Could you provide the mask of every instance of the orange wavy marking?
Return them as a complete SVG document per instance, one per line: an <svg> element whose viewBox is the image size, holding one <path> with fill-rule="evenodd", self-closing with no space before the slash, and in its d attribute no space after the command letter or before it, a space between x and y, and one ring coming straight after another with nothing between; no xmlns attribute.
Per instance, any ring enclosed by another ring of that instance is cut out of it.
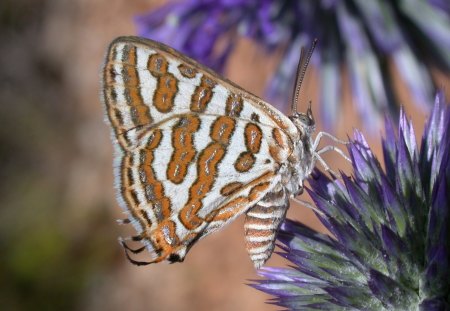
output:
<svg viewBox="0 0 450 311"><path fill-rule="evenodd" d="M139 202L136 191L133 189L127 189L126 192L126 198L128 202L133 209L136 209L137 206L138 208Z"/></svg>
<svg viewBox="0 0 450 311"><path fill-rule="evenodd" d="M225 221L242 212L244 208L248 207L249 201L249 199L245 197L239 197L234 199L222 207L220 209L215 215L212 220L215 221Z"/></svg>
<svg viewBox="0 0 450 311"><path fill-rule="evenodd" d="M192 79L193 78L197 75L198 71L190 67L185 64L180 64L178 67L178 69L182 76L188 78Z"/></svg>
<svg viewBox="0 0 450 311"><path fill-rule="evenodd" d="M255 124L253 123L248 123L245 128L245 132L244 133L245 137L245 141L247 149L252 153L255 154L259 152L261 146L262 136L262 132L260 128Z"/></svg>
<svg viewBox="0 0 450 311"><path fill-rule="evenodd" d="M231 201L222 207L220 209L214 217L213 220L216 221L225 221L231 218L237 214L244 212L243 209L247 208L255 201L263 195L270 185L270 182L266 182L255 185L250 191L248 197L239 197Z"/></svg>
<svg viewBox="0 0 450 311"><path fill-rule="evenodd" d="M211 186L214 180L215 176L217 172L217 166L218 164L225 154L225 150L224 147L217 143L210 143L204 150L200 155L198 163L198 175L196 184L193 185L193 188L195 188L197 183ZM207 193L209 191L209 187L208 189Z"/></svg>
<svg viewBox="0 0 450 311"><path fill-rule="evenodd" d="M109 57L108 62L104 69L104 77L105 85L109 86L114 85L118 82L116 82L116 77L120 75L116 70L115 65L115 60L110 56L110 59Z"/></svg>
<svg viewBox="0 0 450 311"><path fill-rule="evenodd" d="M107 109L107 113L112 126L117 138L118 143L121 147L126 148L130 143L126 135L121 135L124 131L124 121L121 110L117 108L117 92L115 88L116 83L116 77L120 75L114 67L116 61L117 53L116 48L110 51L103 73L104 86L103 93Z"/></svg>
<svg viewBox="0 0 450 311"><path fill-rule="evenodd" d="M130 166L123 167L122 174L126 175L126 177L127 183L129 187L133 186L135 182L134 180L132 168L133 165L132 162Z"/></svg>
<svg viewBox="0 0 450 311"><path fill-rule="evenodd" d="M220 209L218 213L214 216L213 221L225 221L231 218L235 215L243 212L243 209L247 208L256 200L263 195L270 185L270 182L265 182L254 186L250 191L248 197L239 197L231 201L222 207Z"/></svg>
<svg viewBox="0 0 450 311"><path fill-rule="evenodd" d="M245 128L244 133L244 138L245 144L247 151L240 154L236 160L234 164L236 171L241 172L248 172L254 165L256 161L254 154L256 154L260 151L262 140L262 130L254 123L248 123Z"/></svg>
<svg viewBox="0 0 450 311"><path fill-rule="evenodd" d="M121 178L121 193L124 200L126 204L128 209L133 216L133 218L138 220L142 228L151 228L151 222L148 218L143 216L143 210L139 208L140 203L136 192L133 187L134 180L131 174L132 162L132 154L128 154L123 157L121 165L121 171L122 169Z"/></svg>
<svg viewBox="0 0 450 311"><path fill-rule="evenodd" d="M267 172L263 174L251 181L248 185L251 186L257 185L261 183L266 182L268 179L273 177L274 176L274 172L270 171L267 171Z"/></svg>
<svg viewBox="0 0 450 311"><path fill-rule="evenodd" d="M212 98L213 94L213 88L217 85L214 81L209 78L205 76L201 77L200 85L196 87L196 88L191 98L190 110L193 112L203 112L206 110L207 106Z"/></svg>
<svg viewBox="0 0 450 311"><path fill-rule="evenodd" d="M167 73L162 76L158 78L157 88L154 94L153 100L153 104L157 109L160 112L166 113L171 111L173 109L175 96L178 90L178 81L173 74Z"/></svg>
<svg viewBox="0 0 450 311"><path fill-rule="evenodd" d="M222 117L217 118L215 122L213 123L211 127L211 131L210 135L213 140L224 145L228 145L230 143L230 139L233 132L235 128L235 121L233 118L225 116L220 116Z"/></svg>
<svg viewBox="0 0 450 311"><path fill-rule="evenodd" d="M153 96L153 104L158 111L165 113L169 112L173 109L175 96L178 90L178 81L174 75L168 71L168 62L165 57L157 53L151 55L148 60L147 64L147 68L152 75L157 79L157 86Z"/></svg>
<svg viewBox="0 0 450 311"><path fill-rule="evenodd" d="M126 204L128 209L135 219L137 219L143 228L147 227L147 223L139 216L138 210L139 202L136 191L133 188L134 181L131 175L130 177L129 171L132 166L132 154L126 154L123 158L121 164L121 194Z"/></svg>
<svg viewBox="0 0 450 311"><path fill-rule="evenodd" d="M147 224L147 226L149 229L152 225L152 220L151 222L149 215L148 217L148 212L145 210L147 209L141 208L139 211L140 214L142 219L144 219Z"/></svg>
<svg viewBox="0 0 450 311"><path fill-rule="evenodd" d="M254 156L251 152L242 152L239 156L235 162L234 166L237 171L240 172L247 172L252 168L255 163L256 160Z"/></svg>
<svg viewBox="0 0 450 311"><path fill-rule="evenodd" d="M126 154L123 158L121 164L121 188L128 188L132 186L133 185L133 181L132 179L128 173L128 169L132 167L132 161L131 159L132 155L130 154Z"/></svg>
<svg viewBox="0 0 450 311"><path fill-rule="evenodd" d="M217 172L217 168L219 163L225 155L225 148L220 143L214 142L208 145L201 153L198 159L197 166L197 178L189 190L189 198L187 202L180 212L179 217L181 222L187 229L192 230L198 227L203 221L197 214L203 205L201 201L210 191L214 183Z"/></svg>
<svg viewBox="0 0 450 311"><path fill-rule="evenodd" d="M193 138L195 133L200 128L200 120L197 116L191 115L186 115L188 116L181 117L177 124L174 126L172 134L172 145L174 149L166 174L169 180L176 184L182 183L186 176L188 171L188 166L194 158L196 154Z"/></svg>
<svg viewBox="0 0 450 311"><path fill-rule="evenodd" d="M193 230L199 226L203 223L203 219L200 218L197 214L201 209L203 205L202 204L201 200L197 198L190 198L183 208L182 209L179 214L179 219L183 226L189 230Z"/></svg>
<svg viewBox="0 0 450 311"><path fill-rule="evenodd" d="M233 117L239 117L241 112L243 109L243 101L242 97L236 94L232 93L231 92L227 99L226 103L226 107L225 109L226 115Z"/></svg>
<svg viewBox="0 0 450 311"><path fill-rule="evenodd" d="M150 115L150 111L148 106L144 104L142 97L139 90L140 86L140 81L137 70L137 54L136 47L127 45L123 50L123 56L124 60L127 64L122 67L122 73L125 90L125 94L124 95L127 103L130 107L130 114L134 125L137 126L148 124L152 122L152 119Z"/></svg>
<svg viewBox="0 0 450 311"><path fill-rule="evenodd" d="M269 152L272 158L278 163L280 163L284 161L284 159L282 155L283 153L283 149L278 146L274 145L270 145L269 148Z"/></svg>
<svg viewBox="0 0 450 311"><path fill-rule="evenodd" d="M160 223L163 219L167 219L171 214L171 202L169 198L165 196L165 192L163 184L156 178L153 168L154 151L159 145L162 139L162 130L157 129L152 132L152 134L148 140L146 147L140 151L140 162L139 171L142 172L141 177L147 201L151 204L155 216Z"/></svg>
<svg viewBox="0 0 450 311"><path fill-rule="evenodd" d="M121 111L117 108L115 108L111 107L111 111L110 112L112 116L111 117L115 125L113 126L116 126L120 128L123 128L124 122Z"/></svg>
<svg viewBox="0 0 450 311"><path fill-rule="evenodd" d="M252 187L249 192L249 195L246 197L238 197L232 200L223 206L218 210L213 211L207 215L205 219L209 222L214 221L226 221L236 215L240 213L244 212L244 209L248 208L254 204L257 199L265 193L270 185L270 178L273 177L274 173L269 171L256 178L247 184L242 186L241 189L244 188Z"/></svg>
<svg viewBox="0 0 450 311"><path fill-rule="evenodd" d="M274 128L272 131L272 136L277 145L282 148L287 149L288 147L287 143L286 143L285 139L281 130L277 128Z"/></svg>
<svg viewBox="0 0 450 311"><path fill-rule="evenodd" d="M270 182L264 182L253 187L250 191L248 197L251 200L249 201L253 201L255 200L263 194L264 194L269 187L270 186Z"/></svg>
<svg viewBox="0 0 450 311"><path fill-rule="evenodd" d="M152 131L147 140L147 142L146 149L149 150L156 149L159 145L162 139L162 132L160 129L156 129Z"/></svg>
<svg viewBox="0 0 450 311"><path fill-rule="evenodd" d="M152 54L149 58L147 64L147 68L153 76L158 77L163 75L167 73L168 67L168 62L165 57L160 54L156 53L157 54Z"/></svg>
<svg viewBox="0 0 450 311"><path fill-rule="evenodd" d="M223 187L222 187L220 191L221 195L226 196L228 196L238 191L243 185L243 183L239 182L232 182L227 184Z"/></svg>

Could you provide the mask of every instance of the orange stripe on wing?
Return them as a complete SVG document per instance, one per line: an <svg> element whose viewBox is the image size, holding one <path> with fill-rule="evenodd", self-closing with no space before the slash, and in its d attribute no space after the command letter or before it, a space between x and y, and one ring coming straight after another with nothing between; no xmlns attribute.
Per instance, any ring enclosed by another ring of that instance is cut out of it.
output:
<svg viewBox="0 0 450 311"><path fill-rule="evenodd" d="M213 95L213 89L216 85L215 82L205 75L201 77L200 85L196 87L196 88L191 98L190 110L193 112L203 112L206 110L207 106L211 100Z"/></svg>
<svg viewBox="0 0 450 311"><path fill-rule="evenodd" d="M254 154L258 153L260 149L262 140L262 132L260 128L256 124L252 123L248 123L245 128L245 133L244 131L246 147L249 151Z"/></svg>
<svg viewBox="0 0 450 311"><path fill-rule="evenodd" d="M172 73L168 72L168 68L169 64L166 58L160 54L157 53L150 56L148 60L147 67L149 71L157 80L157 87L154 93L153 100L153 104L158 111L163 113L167 113L173 110L175 97L178 91L178 80Z"/></svg>
<svg viewBox="0 0 450 311"><path fill-rule="evenodd" d="M150 115L150 111L148 106L144 104L140 91L140 81L137 69L137 47L129 44L124 46L123 51L123 62L129 65L127 65L122 67L122 73L124 85L125 86L124 95L128 105L130 106L130 110L131 118L135 126L140 126L152 123L152 119Z"/></svg>
<svg viewBox="0 0 450 311"><path fill-rule="evenodd" d="M232 93L231 92L227 99L226 104L225 111L226 115L233 117L239 117L243 108L243 101L242 97L236 94Z"/></svg>
<svg viewBox="0 0 450 311"><path fill-rule="evenodd" d="M178 67L179 72L180 72L183 77L191 79L195 77L197 75L198 71L189 66L185 64L180 64Z"/></svg>
<svg viewBox="0 0 450 311"><path fill-rule="evenodd" d="M247 151L248 152L243 152L240 154L235 162L234 166L237 172L248 172L254 165L256 161L255 157L252 153Z"/></svg>
<svg viewBox="0 0 450 311"><path fill-rule="evenodd" d="M197 178L193 185L189 188L189 197L188 201L181 211L180 210L179 218L181 222L187 229L192 230L200 226L203 221L197 214L203 205L202 200L210 191L214 183L217 172L217 168L219 163L225 155L225 147L216 142L213 142L204 149L199 156L197 164Z"/></svg>
<svg viewBox="0 0 450 311"><path fill-rule="evenodd" d="M216 221L226 221L242 213L246 210L252 206L262 198L269 189L271 183L270 182L271 178L274 176L274 172L269 171L256 178L247 184L244 184L240 189L250 188L248 196L242 196L235 198L228 202L217 210L213 211L207 215L205 219L209 222Z"/></svg>
<svg viewBox="0 0 450 311"><path fill-rule="evenodd" d="M181 222L187 229L192 230L198 227L204 220L200 218L197 214L203 206L202 200L211 190L216 178L217 174L218 165L225 155L227 146L229 145L230 140L235 128L235 121L232 117L221 116L216 119L211 126L210 132L210 136L213 141L203 150L199 156L197 164L197 179L191 187L190 189L188 201L180 213L179 217Z"/></svg>
<svg viewBox="0 0 450 311"><path fill-rule="evenodd" d="M194 158L196 154L194 143L194 135L200 126L200 119L194 115L187 115L180 118L176 125L173 127L172 138L172 145L174 150L166 172L167 178L175 184L179 184L183 182L187 174L189 165Z"/></svg>
<svg viewBox="0 0 450 311"><path fill-rule="evenodd" d="M154 151L159 145L162 139L162 131L159 129L155 129L152 133L147 142L145 149L140 150L140 161L139 172L147 201L151 206L153 212L158 222L158 223L170 217L171 213L171 201L165 194L164 185L157 179L153 169Z"/></svg>
<svg viewBox="0 0 450 311"><path fill-rule="evenodd" d="M124 120L122 114L120 110L117 106L117 96L118 96L116 88L117 83L116 78L122 75L116 71L115 64L117 56L117 46L111 46L109 50L105 66L103 72L103 95L106 106L107 114L118 142L121 147L125 150L130 143L126 135L122 135L125 130Z"/></svg>
<svg viewBox="0 0 450 311"><path fill-rule="evenodd" d="M248 208L249 203L249 199L245 197L239 197L234 199L227 203L223 206L216 212L214 213L214 217L210 220L213 221L226 221L236 215L244 212L246 208Z"/></svg>
<svg viewBox="0 0 450 311"><path fill-rule="evenodd" d="M217 118L215 122L213 123L211 127L211 131L210 135L213 140L220 143L224 145L228 145L230 143L230 139L234 131L235 127L235 121L233 118L225 116L220 116L222 117Z"/></svg>
<svg viewBox="0 0 450 311"><path fill-rule="evenodd" d="M222 187L220 191L221 195L226 196L232 195L234 193L238 191L243 187L243 183L239 182L232 182Z"/></svg>
<svg viewBox="0 0 450 311"><path fill-rule="evenodd" d="M264 182L254 186L250 191L248 197L250 201L255 201L259 198L261 198L267 191L270 185L270 182Z"/></svg>
<svg viewBox="0 0 450 311"><path fill-rule="evenodd" d="M143 217L140 206L140 202L137 196L136 190L134 189L134 185L135 181L132 175L133 158L133 154L126 154L123 158L121 164L121 194L126 204L128 210L133 217L135 219L139 222L144 231L151 226L151 221L147 218Z"/></svg>
<svg viewBox="0 0 450 311"><path fill-rule="evenodd" d="M283 134L281 130L277 128L274 128L272 131L272 136L277 145L281 148L285 149L289 148L288 142L286 140L285 134Z"/></svg>
<svg viewBox="0 0 450 311"><path fill-rule="evenodd" d="M255 154L257 154L260 150L262 142L262 131L259 126L254 123L249 123L245 126L244 133L244 137L245 145L248 151L240 153L234 164L236 171L241 172L247 172L252 169L256 161Z"/></svg>

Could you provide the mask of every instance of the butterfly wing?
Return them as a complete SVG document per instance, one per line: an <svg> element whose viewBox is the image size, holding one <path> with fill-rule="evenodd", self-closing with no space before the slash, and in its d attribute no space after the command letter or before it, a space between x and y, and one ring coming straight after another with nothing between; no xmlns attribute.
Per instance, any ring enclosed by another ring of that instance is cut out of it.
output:
<svg viewBox="0 0 450 311"><path fill-rule="evenodd" d="M278 172L292 151L292 141L298 138L298 131L288 118L265 102L169 47L153 41L130 37L123 37L115 40L109 48L103 73L103 96L109 121L113 129L113 140L117 142L116 171L116 181L119 201L138 232L134 240L140 240L151 253L151 263L165 260L181 261L188 250L196 240L220 228L255 204L281 180Z"/></svg>

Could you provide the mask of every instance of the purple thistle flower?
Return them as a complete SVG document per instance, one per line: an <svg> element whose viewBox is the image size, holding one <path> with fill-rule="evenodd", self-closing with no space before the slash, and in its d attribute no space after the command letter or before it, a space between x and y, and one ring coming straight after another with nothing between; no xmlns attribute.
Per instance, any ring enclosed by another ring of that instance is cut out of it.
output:
<svg viewBox="0 0 450 311"><path fill-rule="evenodd" d="M170 3L154 11L135 18L139 35L166 43L218 71L223 70L239 36L249 37L268 50L284 48L284 56L267 89L267 97L282 109L287 110L301 45L308 45L316 37L319 41L317 52L312 59L318 70L321 83L321 103L322 115L327 126L331 127L335 124L339 109L341 84L340 73L341 64L346 64L351 79L354 101L359 112L368 126L374 129L383 113L396 111L397 103L391 84L385 82L388 77L387 58L391 59L419 105L427 108L432 100L434 86L425 63L434 62L445 70L450 70L450 6L446 0L401 0L397 1L381 0L306 0L298 1L276 0L184 0Z"/></svg>
<svg viewBox="0 0 450 311"><path fill-rule="evenodd" d="M341 180L331 180L318 170L309 181L312 189L308 191L317 207L324 215L317 215L336 239L314 231L303 224L290 220L285 221L278 236L282 250L279 254L287 259L294 265L290 268L262 268L259 273L265 279L256 281L252 286L276 297L271 302L291 310L450 310L450 225L449 221L450 197L450 106L444 104L443 95L437 95L434 107L426 125L419 149L415 139L413 127L402 110L400 117L398 133L394 131L392 122L386 121L386 137L383 141L384 169L372 153L362 134L356 130L349 151L353 165L353 177L343 176Z"/></svg>

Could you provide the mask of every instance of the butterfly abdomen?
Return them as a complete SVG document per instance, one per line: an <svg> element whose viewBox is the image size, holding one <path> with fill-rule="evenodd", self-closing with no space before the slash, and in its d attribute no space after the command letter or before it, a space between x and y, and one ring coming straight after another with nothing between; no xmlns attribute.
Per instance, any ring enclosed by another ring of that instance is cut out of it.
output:
<svg viewBox="0 0 450 311"><path fill-rule="evenodd" d="M275 246L275 240L277 231L282 222L285 218L287 210L289 207L289 200L284 188L280 184L273 190L266 194L264 198L253 207L247 211L244 226L245 230L246 246L247 251L256 268L260 267L270 258Z"/></svg>

